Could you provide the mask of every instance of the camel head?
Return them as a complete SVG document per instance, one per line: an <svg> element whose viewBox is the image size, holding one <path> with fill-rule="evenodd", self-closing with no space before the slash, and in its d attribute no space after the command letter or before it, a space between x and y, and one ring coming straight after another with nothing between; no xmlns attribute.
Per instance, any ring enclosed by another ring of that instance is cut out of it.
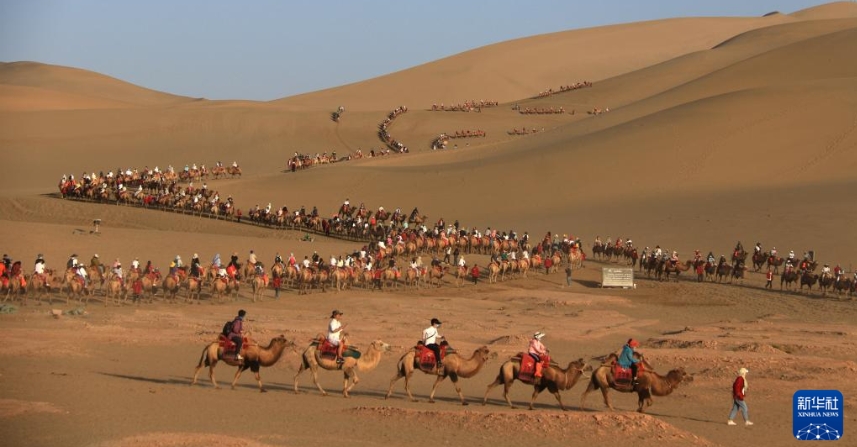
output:
<svg viewBox="0 0 857 447"><path fill-rule="evenodd" d="M277 337L273 339L272 340L272 344L280 344L284 346L286 348L295 347L296 345L294 341L292 340L287 340L285 336L285 335L282 334Z"/></svg>
<svg viewBox="0 0 857 447"><path fill-rule="evenodd" d="M480 347L474 352L474 357L477 357L487 360L490 358L489 356L491 353L490 349L486 346L484 345ZM495 354L494 358L495 356L496 358L496 352Z"/></svg>
<svg viewBox="0 0 857 447"><path fill-rule="evenodd" d="M689 375L683 367L679 367L670 371L667 375L667 378L675 382L676 386L684 381L691 382L693 377Z"/></svg>
<svg viewBox="0 0 857 447"><path fill-rule="evenodd" d="M569 363L568 369L576 369L582 371L580 372L585 372L593 370L592 366L582 358L576 360Z"/></svg>
<svg viewBox="0 0 857 447"><path fill-rule="evenodd" d="M376 339L370 344L373 346L379 351L382 352L390 352L391 350L391 345L385 342L380 339Z"/></svg>

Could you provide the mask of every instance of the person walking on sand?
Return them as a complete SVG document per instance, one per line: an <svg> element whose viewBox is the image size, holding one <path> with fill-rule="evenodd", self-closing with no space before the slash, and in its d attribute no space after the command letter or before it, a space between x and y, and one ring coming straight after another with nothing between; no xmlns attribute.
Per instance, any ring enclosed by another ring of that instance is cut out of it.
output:
<svg viewBox="0 0 857 447"><path fill-rule="evenodd" d="M743 367L738 370L738 375L733 383L732 389L733 399L733 405L729 415L728 425L737 425L734 419L738 411L740 410L744 419L746 427L754 424L749 420L748 409L745 399L747 388L747 383L746 376L749 370Z"/></svg>
<svg viewBox="0 0 857 447"><path fill-rule="evenodd" d="M571 265L567 266L565 270L566 276L566 285L570 287L572 284L572 270Z"/></svg>

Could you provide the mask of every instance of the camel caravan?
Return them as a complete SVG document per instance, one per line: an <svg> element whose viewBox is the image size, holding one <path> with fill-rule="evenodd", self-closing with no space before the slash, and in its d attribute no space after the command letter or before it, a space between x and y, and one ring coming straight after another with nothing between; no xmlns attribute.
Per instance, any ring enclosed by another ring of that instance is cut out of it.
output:
<svg viewBox="0 0 857 447"><path fill-rule="evenodd" d="M519 352L503 362L495 379L487 387L481 403L487 405L490 392L498 385L504 385L503 397L508 406L515 408L507 392L516 380L533 388L528 409L534 409L534 402L542 391L547 390L554 395L561 409L567 410L560 392L570 390L583 378L589 383L581 396L580 409L585 409L587 395L595 390L601 390L606 408L614 410L609 394L610 389L623 393L637 393L637 411L642 412L653 403L653 396L667 396L692 378L683 367L674 368L665 375L658 374L653 367L636 349L639 344L632 338L620 353L609 353L595 368L582 358L571 361L564 368L552 360L541 340L545 333L536 332L526 352ZM479 346L471 354L454 349L437 331L441 324L435 317L431 327L423 331L423 338L401 355L395 365L395 370L384 398L390 399L399 380L404 379L405 392L410 402L418 402L411 390L411 378L418 371L435 379L428 395L428 403L435 403L434 397L440 384L449 378L462 406L469 404L459 383L460 379L472 379L485 369L489 361L499 357L486 346ZM322 397L329 395L317 379L320 370L342 373L342 396L350 399L352 390L360 381L358 373L370 373L378 369L385 354L393 350L389 344L379 339L373 340L365 350L353 345L339 318L343 312L333 310L327 336L320 334L313 338L300 355L299 367L293 379L293 392L300 394L299 377L310 370L313 384ZM216 365L221 362L236 368L231 385L234 390L242 373L248 369L253 372L260 392L266 392L260 376L260 367L271 367L281 359L285 350L295 347L295 343L280 335L270 340L265 346L245 334L243 318L246 312L241 310L235 320L227 322L217 340L204 346L190 385L195 385L203 368L207 367L210 381L214 388L220 388L214 375ZM629 349L628 358L634 357L634 367L625 366L625 349ZM541 357L534 353L534 349L542 353ZM239 330L235 327L240 318Z"/></svg>
<svg viewBox="0 0 857 447"><path fill-rule="evenodd" d="M536 114L536 115L557 114L566 114L564 107L551 107L541 108L537 107L531 108L530 107L518 109L519 114L527 115L531 115ZM571 115L575 115L574 110L572 110Z"/></svg>
<svg viewBox="0 0 857 447"><path fill-rule="evenodd" d="M528 129L525 127L520 128L522 129L515 128L507 132L508 135L531 135L539 132L538 128L533 127L532 129ZM541 130L542 132L546 129L542 128Z"/></svg>
<svg viewBox="0 0 857 447"><path fill-rule="evenodd" d="M581 82L577 82L569 85L563 85L556 89L550 88L542 91L532 98L533 99L543 98L551 96L555 94L576 90L584 88L592 87L594 83L586 81Z"/></svg>
<svg viewBox="0 0 857 447"><path fill-rule="evenodd" d="M481 112L483 108L497 107L499 105L499 101L490 101L482 100L478 101L474 100L470 100L463 103L458 103L446 106L443 102L439 105L434 103L428 111L443 111L466 112Z"/></svg>
<svg viewBox="0 0 857 447"><path fill-rule="evenodd" d="M405 113L409 110L406 106L401 106L388 113L387 117L379 124L379 128L378 135L381 141L391 150L398 153L409 153L407 146L393 138L388 129L395 121L397 117Z"/></svg>

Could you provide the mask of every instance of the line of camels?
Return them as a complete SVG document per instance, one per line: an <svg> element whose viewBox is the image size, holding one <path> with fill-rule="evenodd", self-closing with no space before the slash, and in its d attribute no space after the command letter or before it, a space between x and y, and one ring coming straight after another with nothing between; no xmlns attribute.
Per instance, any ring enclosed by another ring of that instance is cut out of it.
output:
<svg viewBox="0 0 857 447"><path fill-rule="evenodd" d="M554 395L562 410L568 410L562 400L560 392L573 388L585 372L591 371L587 387L581 396L580 409L585 410L587 397L592 391L601 390L605 407L614 410L609 393L611 389L624 393L636 393L638 398L637 411L643 413L653 402L653 396L668 396L684 382L691 381L691 377L682 366L671 370L665 375L658 374L645 358L636 353L644 367L635 386L615 382L610 365L618 358L613 352L594 368L582 358L572 361L564 368L553 362L544 370L541 380L534 381L519 377L522 353L510 358L502 363L494 381L488 385L482 400L483 405L487 405L490 392L499 385L503 385L503 398L512 409L516 408L509 397L509 389L516 380L533 387L528 409L532 410L538 395L546 389ZM469 357L452 349L444 358L441 372L433 363L429 368L420 364L416 346L409 349L399 358L384 399L390 399L397 381L404 378L404 386L409 401L418 402L411 392L410 381L414 373L418 371L435 378L428 399L428 403L435 403L434 397L439 385L449 378L463 406L468 404L458 380L472 378L482 371L489 360L497 358L497 354L484 345L475 349ZM300 355L300 366L294 377L293 392L299 394L299 377L306 371L310 371L314 384L323 397L329 395L318 381L319 370L341 372L343 376L342 396L351 398L350 392L359 382L358 372L371 372L378 367L384 354L391 352L391 345L380 339L374 340L358 358L346 356L343 363L338 363L332 358L324 358L318 348L317 337ZM260 378L260 367L271 367L280 360L286 349L296 348L296 344L281 335L272 339L266 347L250 340L242 350L243 361L239 363L232 355L225 356L219 342L212 342L204 348L190 384L195 385L203 368L208 367L210 381L215 388L220 388L214 376L215 368L220 361L237 368L231 386L233 390L242 373L248 369L253 372L260 391L267 392Z"/></svg>

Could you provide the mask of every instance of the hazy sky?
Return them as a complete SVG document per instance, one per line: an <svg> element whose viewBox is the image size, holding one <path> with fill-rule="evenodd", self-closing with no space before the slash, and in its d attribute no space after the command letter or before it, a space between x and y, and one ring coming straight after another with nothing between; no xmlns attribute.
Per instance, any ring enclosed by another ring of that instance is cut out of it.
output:
<svg viewBox="0 0 857 447"><path fill-rule="evenodd" d="M426 1L330 0L326 1L154 0L0 0L0 62L26 60L85 68L154 89L187 96L220 99L235 98L269 100L363 80L418 65L492 43L539 34L611 24L674 17L701 16L759 16L771 11L791 12L825 2L821 0L534 0Z"/></svg>

